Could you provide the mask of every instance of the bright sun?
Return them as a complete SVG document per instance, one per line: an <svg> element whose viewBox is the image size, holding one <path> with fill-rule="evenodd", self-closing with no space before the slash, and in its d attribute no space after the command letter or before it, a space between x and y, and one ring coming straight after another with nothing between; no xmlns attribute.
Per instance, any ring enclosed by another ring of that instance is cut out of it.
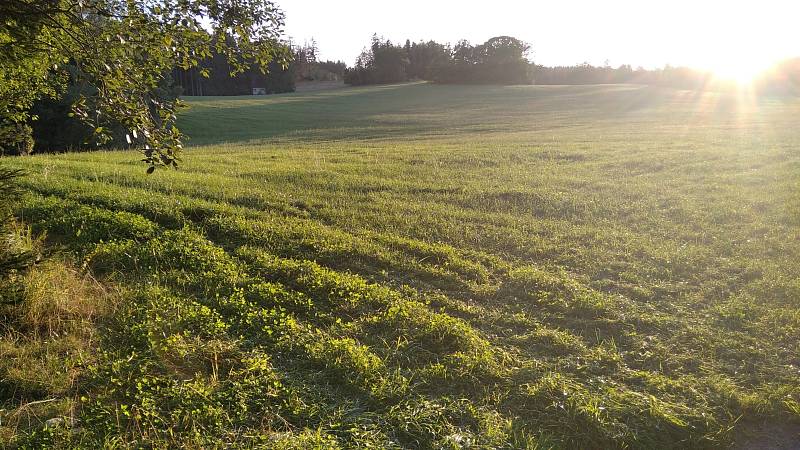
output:
<svg viewBox="0 0 800 450"><path fill-rule="evenodd" d="M698 53L695 59L701 67L711 71L718 80L725 81L731 81L741 85L751 84L757 77L767 71L777 62L778 58L766 51L770 47L758 48L751 43L737 42L737 38L729 38L727 45L713 46L702 48L703 53Z"/></svg>
<svg viewBox="0 0 800 450"><path fill-rule="evenodd" d="M721 61L715 64L710 68L719 79L735 82L739 84L747 84L753 81L759 75L768 68L769 64L762 62L750 60L739 59L730 61Z"/></svg>

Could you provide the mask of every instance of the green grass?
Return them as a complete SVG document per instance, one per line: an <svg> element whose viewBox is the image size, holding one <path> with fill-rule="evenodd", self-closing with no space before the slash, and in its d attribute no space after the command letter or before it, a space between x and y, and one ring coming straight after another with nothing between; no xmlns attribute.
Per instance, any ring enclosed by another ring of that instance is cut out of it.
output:
<svg viewBox="0 0 800 450"><path fill-rule="evenodd" d="M762 98L628 86L536 87L471 87L412 84L253 98L192 98L180 121L194 146L186 151L182 169L146 175L134 152L86 153L4 160L2 164L26 169L28 194L17 215L46 237L51 252L78 264L116 292L112 313L92 315L97 350L78 363L65 351L63 364L80 373L70 385L61 379L26 391L13 375L20 367L0 362L0 409L19 415L18 406L52 397L64 402L61 412L50 403L42 419L64 413L72 426L21 425L0 435L13 445L188 447L361 448L586 448L727 447L756 438L767 423L790 439L800 426L800 142L798 98ZM19 355L30 351L30 341L4 339ZM54 366L52 354L39 366Z"/></svg>

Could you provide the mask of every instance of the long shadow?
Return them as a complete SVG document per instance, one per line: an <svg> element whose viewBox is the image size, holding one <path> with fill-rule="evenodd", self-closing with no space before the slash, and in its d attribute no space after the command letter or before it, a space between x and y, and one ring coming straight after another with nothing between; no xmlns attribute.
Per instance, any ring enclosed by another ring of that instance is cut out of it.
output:
<svg viewBox="0 0 800 450"><path fill-rule="evenodd" d="M396 97L391 91L413 88L420 83L347 88L334 90L274 95L266 97L240 96L220 97L185 97L188 108L180 114L179 125L189 138L189 144L193 146L243 142L274 139L278 137L304 134L312 130L353 128L358 126L359 116L366 121L366 115L381 111L380 105Z"/></svg>
<svg viewBox="0 0 800 450"><path fill-rule="evenodd" d="M670 95L650 88L628 85L604 86L522 86L518 87L439 85L424 83L352 88L262 97L208 97L188 99L189 109L182 113L179 121L192 146L229 143L238 144L266 142L313 142L348 140L365 141L401 138L406 141L477 133L529 131L578 126L588 120L608 118L608 114L630 114L664 101Z"/></svg>

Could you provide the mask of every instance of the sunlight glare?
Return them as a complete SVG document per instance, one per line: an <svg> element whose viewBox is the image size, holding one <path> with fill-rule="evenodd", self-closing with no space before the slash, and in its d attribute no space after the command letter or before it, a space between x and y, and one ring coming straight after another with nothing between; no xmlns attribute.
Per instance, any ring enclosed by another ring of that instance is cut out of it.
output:
<svg viewBox="0 0 800 450"><path fill-rule="evenodd" d="M775 61L760 61L759 58L748 58L743 55L735 59L724 60L711 64L708 68L714 75L718 79L724 81L731 81L741 85L751 84L756 78L767 70Z"/></svg>

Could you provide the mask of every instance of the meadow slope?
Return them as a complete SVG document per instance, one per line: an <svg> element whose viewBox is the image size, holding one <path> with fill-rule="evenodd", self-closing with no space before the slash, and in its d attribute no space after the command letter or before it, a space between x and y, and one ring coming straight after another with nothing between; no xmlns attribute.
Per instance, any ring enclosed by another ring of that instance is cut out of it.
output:
<svg viewBox="0 0 800 450"><path fill-rule="evenodd" d="M25 169L28 193L17 215L45 236L49 265L29 277L23 296L32 297L6 309L0 361L0 444L79 446L334 448L723 448L748 442L792 439L800 424L800 100L625 86L474 87L410 84L260 97L190 99L180 122L192 141L179 171L160 170L147 177L136 152L85 153L3 160L2 164ZM41 298L71 298L53 306ZM44 419L66 416L44 427Z"/></svg>

